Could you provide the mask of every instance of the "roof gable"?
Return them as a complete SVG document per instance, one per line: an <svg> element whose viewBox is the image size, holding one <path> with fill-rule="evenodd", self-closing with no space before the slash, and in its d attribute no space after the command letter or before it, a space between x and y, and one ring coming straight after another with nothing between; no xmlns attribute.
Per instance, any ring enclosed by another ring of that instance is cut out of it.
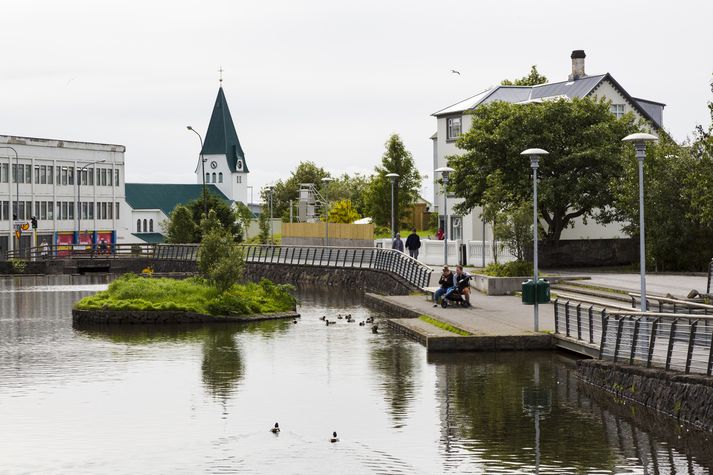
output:
<svg viewBox="0 0 713 475"><path fill-rule="evenodd" d="M125 199L128 205L133 209L160 209L167 217L178 204L185 204L191 201L202 198L202 193L203 185L199 184L160 184L138 183L125 183ZM207 192L213 194L229 204L233 202L214 185L206 185Z"/></svg>
<svg viewBox="0 0 713 475"><path fill-rule="evenodd" d="M245 158L245 156L239 141L228 105L221 85L218 92L203 146L200 154L207 155L226 155L231 172L239 171L244 172L249 172ZM238 160L242 161L242 168L237 167Z"/></svg>

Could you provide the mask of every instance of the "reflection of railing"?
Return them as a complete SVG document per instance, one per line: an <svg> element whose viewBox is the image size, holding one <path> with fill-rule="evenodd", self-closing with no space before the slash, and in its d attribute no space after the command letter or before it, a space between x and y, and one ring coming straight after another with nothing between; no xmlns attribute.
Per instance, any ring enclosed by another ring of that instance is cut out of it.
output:
<svg viewBox="0 0 713 475"><path fill-rule="evenodd" d="M395 250L378 248L348 248L296 246L244 245L246 262L255 262L342 268L371 269L387 271L397 275L406 283L418 288L423 288L429 285L431 269L401 252Z"/></svg>
<svg viewBox="0 0 713 475"><path fill-rule="evenodd" d="M657 366L667 369L711 375L713 371L713 316L682 313L670 313L640 312L615 306L608 308L599 303L558 299L554 301L555 333L562 334L585 345L598 345L600 358L628 364L641 364L647 367Z"/></svg>

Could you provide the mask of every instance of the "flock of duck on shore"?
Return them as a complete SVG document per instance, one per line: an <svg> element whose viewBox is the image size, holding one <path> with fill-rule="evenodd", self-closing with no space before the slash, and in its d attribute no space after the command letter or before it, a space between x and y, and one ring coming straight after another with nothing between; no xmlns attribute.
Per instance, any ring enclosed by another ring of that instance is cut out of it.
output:
<svg viewBox="0 0 713 475"><path fill-rule="evenodd" d="M357 321L352 318L351 314L337 314L336 320L329 320L326 315L321 316L319 320L325 321L326 326L334 325L337 324L337 320L343 320L347 323L354 323ZM378 324L374 322L374 317L368 317L363 321L361 321L357 324L360 326L366 326L367 324L371 324L371 329L373 333L378 333Z"/></svg>
<svg viewBox="0 0 713 475"><path fill-rule="evenodd" d="M280 430L279 424L277 422L273 425L275 426L269 430L274 434L279 434ZM328 440L332 443L340 442L336 431L334 431L331 438Z"/></svg>

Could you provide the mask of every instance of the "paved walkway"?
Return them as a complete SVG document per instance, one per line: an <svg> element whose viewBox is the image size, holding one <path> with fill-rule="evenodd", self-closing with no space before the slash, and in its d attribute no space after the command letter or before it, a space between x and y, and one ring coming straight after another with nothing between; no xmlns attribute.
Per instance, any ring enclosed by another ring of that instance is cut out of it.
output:
<svg viewBox="0 0 713 475"><path fill-rule="evenodd" d="M694 289L702 293L706 291L707 281L707 274L690 275L676 274L647 274L646 279L647 292L663 295L670 293L678 297L684 297L688 294L690 290ZM592 279L582 282L586 284L597 285L620 289L632 292L640 292L640 274L636 273L613 273L581 271L576 272L570 271L550 271L549 273L561 275L588 275Z"/></svg>

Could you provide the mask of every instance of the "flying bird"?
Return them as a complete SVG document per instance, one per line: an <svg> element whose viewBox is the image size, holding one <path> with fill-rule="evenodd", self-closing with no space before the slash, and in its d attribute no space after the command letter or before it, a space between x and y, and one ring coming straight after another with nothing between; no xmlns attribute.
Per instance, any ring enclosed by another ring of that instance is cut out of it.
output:
<svg viewBox="0 0 713 475"><path fill-rule="evenodd" d="M451 72L459 75L461 74L459 71L452 69Z"/></svg>

